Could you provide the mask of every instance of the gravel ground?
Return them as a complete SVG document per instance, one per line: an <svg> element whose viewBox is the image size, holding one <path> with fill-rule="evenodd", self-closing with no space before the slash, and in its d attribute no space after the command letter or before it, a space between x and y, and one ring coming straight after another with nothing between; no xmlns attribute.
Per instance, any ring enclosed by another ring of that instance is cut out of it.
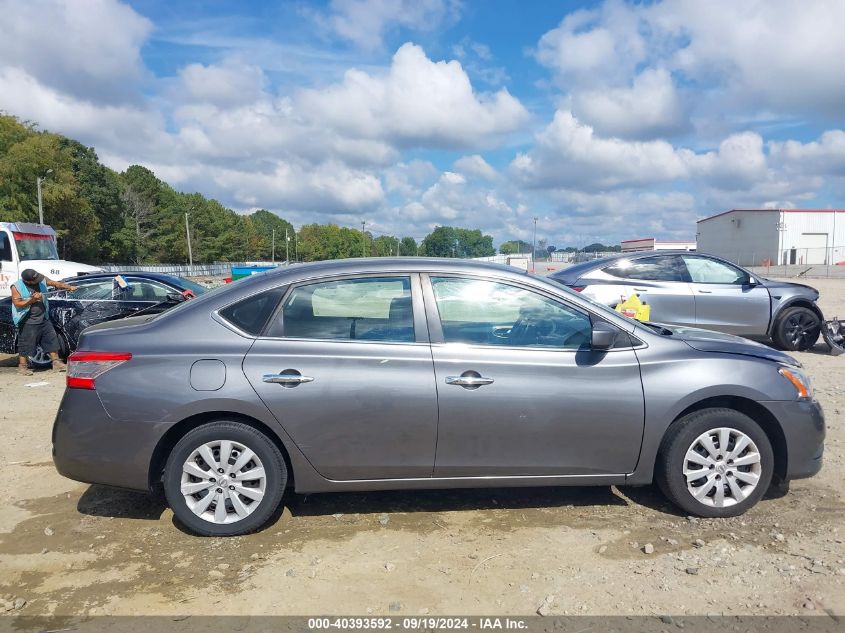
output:
<svg viewBox="0 0 845 633"><path fill-rule="evenodd" d="M812 352L797 354L808 369L827 415L828 433L825 466L818 477L793 483L789 495L767 498L745 516L727 520L696 520L679 514L652 488L578 488L448 491L290 496L279 521L259 534L229 539L197 538L181 532L160 498L72 482L57 475L51 461L50 428L63 388L63 376L44 373L28 378L16 376L13 358L0 359L0 397L4 441L0 445L0 492L3 510L0 517L0 611L31 616L84 616L94 614L515 614L712 614L845 614L845 505L842 492L845 425L845 357L828 357L822 343ZM825 313L845 315L845 280L815 280Z"/></svg>

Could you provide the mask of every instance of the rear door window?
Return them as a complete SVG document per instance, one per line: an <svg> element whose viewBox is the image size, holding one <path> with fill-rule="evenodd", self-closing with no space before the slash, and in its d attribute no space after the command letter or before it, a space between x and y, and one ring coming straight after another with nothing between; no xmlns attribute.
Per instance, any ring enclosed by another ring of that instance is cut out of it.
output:
<svg viewBox="0 0 845 633"><path fill-rule="evenodd" d="M618 278L649 281L682 282L689 282L689 276L686 266L680 256L673 255L658 256L629 260L625 259L619 260L612 265L603 269L605 273Z"/></svg>
<svg viewBox="0 0 845 633"><path fill-rule="evenodd" d="M298 286L289 295L283 308L281 323L271 326L270 335L281 335L285 337L330 340L356 340L411 343L415 341L410 277L372 277L336 280Z"/></svg>
<svg viewBox="0 0 845 633"><path fill-rule="evenodd" d="M10 241L8 235L5 231L0 231L0 261L13 261L11 246Z"/></svg>

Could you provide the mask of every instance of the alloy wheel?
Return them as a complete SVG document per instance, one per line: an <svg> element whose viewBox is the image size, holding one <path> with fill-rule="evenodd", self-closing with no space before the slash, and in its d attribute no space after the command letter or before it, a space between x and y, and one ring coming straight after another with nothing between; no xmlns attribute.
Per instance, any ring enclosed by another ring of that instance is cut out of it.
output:
<svg viewBox="0 0 845 633"><path fill-rule="evenodd" d="M798 349L806 347L818 337L818 321L805 312L799 312L788 317L784 325L785 337L794 348Z"/></svg>
<svg viewBox="0 0 845 633"><path fill-rule="evenodd" d="M192 451L182 466L180 489L188 508L199 517L214 524L226 524L240 521L254 512L259 506L266 492L267 476L262 462L253 450L239 442L228 440L215 440L203 444Z"/></svg>
<svg viewBox="0 0 845 633"><path fill-rule="evenodd" d="M722 427L709 430L697 437L689 447L684 458L683 473L689 493L698 502L709 506L721 508L738 504L748 497L757 488L762 470L760 451L752 439L747 435L733 428Z"/></svg>

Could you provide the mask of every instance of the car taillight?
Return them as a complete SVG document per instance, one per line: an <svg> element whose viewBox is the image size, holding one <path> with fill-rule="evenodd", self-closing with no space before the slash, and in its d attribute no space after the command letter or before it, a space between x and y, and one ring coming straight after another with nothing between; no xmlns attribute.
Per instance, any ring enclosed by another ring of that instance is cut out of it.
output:
<svg viewBox="0 0 845 633"><path fill-rule="evenodd" d="M68 360L68 366L66 384L68 388L95 390L95 379L110 370L132 359L132 353L95 352L87 351L78 351L71 354Z"/></svg>

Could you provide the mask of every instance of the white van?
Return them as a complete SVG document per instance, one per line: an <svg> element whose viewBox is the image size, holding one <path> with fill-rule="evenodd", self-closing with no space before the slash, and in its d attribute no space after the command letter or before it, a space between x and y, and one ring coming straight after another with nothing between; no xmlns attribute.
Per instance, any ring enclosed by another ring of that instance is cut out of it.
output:
<svg viewBox="0 0 845 633"><path fill-rule="evenodd" d="M93 272L101 272L99 268L79 263L59 259L56 246L56 233L50 226L31 223L14 223L0 222L0 299L10 296L12 284L18 280L22 271L30 267L52 279L57 280Z"/></svg>

